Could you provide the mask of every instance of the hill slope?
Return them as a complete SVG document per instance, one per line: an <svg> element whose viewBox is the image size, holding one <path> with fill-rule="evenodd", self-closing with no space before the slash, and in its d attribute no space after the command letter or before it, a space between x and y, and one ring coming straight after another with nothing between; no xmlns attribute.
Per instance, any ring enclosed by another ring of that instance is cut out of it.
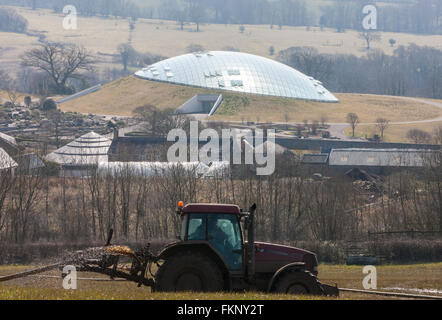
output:
<svg viewBox="0 0 442 320"><path fill-rule="evenodd" d="M343 123L348 112L354 112L359 115L361 122L370 123L381 117L394 121L412 121L436 118L442 116L442 112L439 108L416 101L387 96L351 94L335 94L340 99L340 103L323 103L247 94L239 94L221 90L210 90L150 81L128 76L107 84L99 91L65 103L60 106L62 110L100 114L130 116L135 108L147 104L152 104L160 108L177 108L183 103L198 93L223 93L224 102L213 119L223 120L276 121L287 121L319 120L322 114L327 115L328 121Z"/></svg>

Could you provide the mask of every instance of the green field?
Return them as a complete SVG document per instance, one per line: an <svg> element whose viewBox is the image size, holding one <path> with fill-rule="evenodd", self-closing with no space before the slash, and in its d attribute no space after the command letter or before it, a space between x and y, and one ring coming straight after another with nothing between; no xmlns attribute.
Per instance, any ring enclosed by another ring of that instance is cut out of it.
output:
<svg viewBox="0 0 442 320"><path fill-rule="evenodd" d="M77 290L62 290L62 279L46 279L35 277L29 277L24 279L15 280L0 284L0 300L41 300L63 300L67 299L84 300L98 299L103 300L179 300L184 299L215 300L319 300L325 299L330 300L342 299L346 300L359 299L392 299L391 297L387 297L355 293L342 292L339 298L266 294L257 292L235 293L216 293L212 294L194 293L151 293L149 288L144 287L138 288L135 283L127 282L96 282L85 280L79 280ZM395 288L402 288L399 292L411 293L406 289L430 289L437 290L442 297L442 263L429 263L427 264L397 265L386 265L377 267L378 283L378 290L391 291ZM332 284L336 283L342 288L362 289L362 282L364 275L361 266L329 265L320 265L319 272L321 282ZM0 266L0 276L33 268L31 266ZM103 278L103 276L83 273L79 273L78 277L94 277ZM47 274L58 275L55 271Z"/></svg>

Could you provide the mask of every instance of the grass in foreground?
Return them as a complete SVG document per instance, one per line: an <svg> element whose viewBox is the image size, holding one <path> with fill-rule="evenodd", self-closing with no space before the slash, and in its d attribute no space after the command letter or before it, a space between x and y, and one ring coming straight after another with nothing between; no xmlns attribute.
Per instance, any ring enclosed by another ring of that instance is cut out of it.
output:
<svg viewBox="0 0 442 320"><path fill-rule="evenodd" d="M151 293L150 289L145 287L138 288L135 283L127 282L97 282L78 280L78 290L62 290L62 279L46 279L35 277L28 278L11 281L0 285L0 300L183 300L187 299L192 300L307 300L366 299L393 299L380 296L342 292L339 298L304 296L282 295L255 292L237 293ZM378 289L398 287L406 289L433 289L442 290L442 263L429 263L427 264L399 265L386 265L377 267L378 281ZM362 289L362 280L365 276L362 272L362 266L329 265L321 265L319 273L321 282L331 284L338 283L339 287L346 288ZM32 266L0 266L0 275L4 275L25 270L32 268ZM79 272L79 277L91 277L104 278L104 276ZM53 271L51 275L58 275L58 271Z"/></svg>

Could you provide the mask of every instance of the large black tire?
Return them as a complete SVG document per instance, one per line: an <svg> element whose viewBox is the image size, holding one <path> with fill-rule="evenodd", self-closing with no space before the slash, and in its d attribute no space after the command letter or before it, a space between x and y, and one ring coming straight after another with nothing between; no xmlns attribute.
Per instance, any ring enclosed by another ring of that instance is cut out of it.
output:
<svg viewBox="0 0 442 320"><path fill-rule="evenodd" d="M316 277L308 271L302 270L289 270L280 276L276 281L274 285L274 292L278 293L289 294L296 294L319 295L324 295L324 291L320 283Z"/></svg>
<svg viewBox="0 0 442 320"><path fill-rule="evenodd" d="M167 292L193 291L194 292L218 292L223 290L223 276L219 267L209 258L198 252L186 251L174 255L168 258L159 268L155 276L155 282L154 291Z"/></svg>

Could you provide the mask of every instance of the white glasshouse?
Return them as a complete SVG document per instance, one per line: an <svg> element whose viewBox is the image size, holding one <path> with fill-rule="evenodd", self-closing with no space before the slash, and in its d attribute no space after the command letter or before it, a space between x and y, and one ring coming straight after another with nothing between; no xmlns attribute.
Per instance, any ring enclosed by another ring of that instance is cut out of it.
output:
<svg viewBox="0 0 442 320"><path fill-rule="evenodd" d="M105 175L109 174L112 175L131 174L130 175L147 177L156 176L165 176L183 173L191 174L197 177L214 177L229 174L230 166L229 162L212 162L207 165L202 162L184 162L180 163L174 162L100 162L98 165L98 174Z"/></svg>

